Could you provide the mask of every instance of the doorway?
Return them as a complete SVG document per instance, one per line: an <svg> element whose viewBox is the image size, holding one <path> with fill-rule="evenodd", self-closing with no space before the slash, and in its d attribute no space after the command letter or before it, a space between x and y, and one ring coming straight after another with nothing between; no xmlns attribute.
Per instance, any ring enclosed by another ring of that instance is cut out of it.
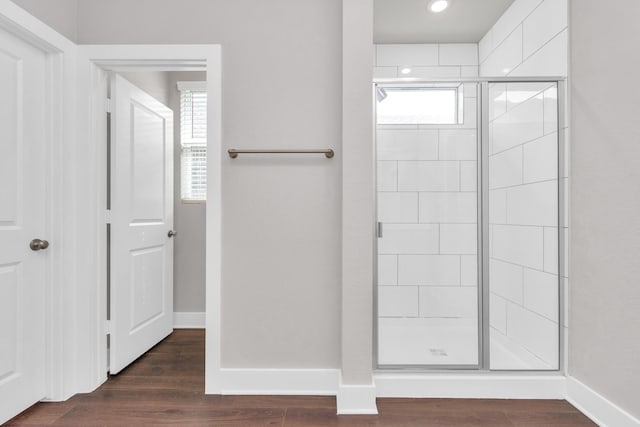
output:
<svg viewBox="0 0 640 427"><path fill-rule="evenodd" d="M551 80L506 79L499 81L460 81L376 84L377 227L376 334L377 368L381 369L446 370L512 370L553 371L561 368L560 306L561 285L558 231L563 203L559 203L559 149L561 136L559 98L562 82Z"/></svg>

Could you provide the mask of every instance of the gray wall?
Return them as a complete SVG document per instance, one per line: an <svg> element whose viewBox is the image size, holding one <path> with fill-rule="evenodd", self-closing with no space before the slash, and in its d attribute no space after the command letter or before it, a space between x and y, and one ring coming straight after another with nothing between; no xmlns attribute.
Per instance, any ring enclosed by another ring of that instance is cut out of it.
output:
<svg viewBox="0 0 640 427"><path fill-rule="evenodd" d="M78 5L78 43L221 43L223 53L223 148L298 148L333 147L337 156L330 161L322 157L242 157L236 160L223 156L223 199L222 366L227 367L335 368L340 365L341 249L341 75L341 0L276 0L265 2L250 0L112 0L81 0Z"/></svg>
<svg viewBox="0 0 640 427"><path fill-rule="evenodd" d="M77 41L78 4L78 0L11 0L24 9L44 22L66 37L75 42Z"/></svg>
<svg viewBox="0 0 640 427"><path fill-rule="evenodd" d="M203 81L207 78L204 72L128 72L120 74L125 78L173 110L174 114L174 229L178 231L178 235L175 239L174 246L174 312L205 312L205 211L206 207L205 203L181 203L180 182L180 96L177 86L177 81Z"/></svg>
<svg viewBox="0 0 640 427"><path fill-rule="evenodd" d="M572 0L570 13L571 53L572 188L571 272L569 370L571 375L635 416L640 417L640 259L640 128L637 123L640 116L640 90L637 82L640 65L640 36L637 19L640 14L640 3L636 0L614 0L603 3L597 0Z"/></svg>

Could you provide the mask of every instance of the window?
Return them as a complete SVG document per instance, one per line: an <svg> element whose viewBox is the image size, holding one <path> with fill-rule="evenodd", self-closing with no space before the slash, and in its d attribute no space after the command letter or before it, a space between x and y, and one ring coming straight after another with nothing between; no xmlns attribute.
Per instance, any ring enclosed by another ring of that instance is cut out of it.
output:
<svg viewBox="0 0 640 427"><path fill-rule="evenodd" d="M377 124L462 124L462 110L461 105L463 100L462 91L462 86L454 87L382 87L378 86L376 90L377 106Z"/></svg>
<svg viewBox="0 0 640 427"><path fill-rule="evenodd" d="M206 153L207 131L207 98L205 82L178 82L178 89L180 93L180 121L181 155L181 199L186 202L201 201L206 201L207 159Z"/></svg>

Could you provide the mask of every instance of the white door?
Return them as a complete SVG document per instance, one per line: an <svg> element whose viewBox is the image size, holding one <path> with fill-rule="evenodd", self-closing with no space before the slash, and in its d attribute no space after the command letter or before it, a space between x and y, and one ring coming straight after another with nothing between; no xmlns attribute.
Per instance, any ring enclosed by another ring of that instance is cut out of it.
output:
<svg viewBox="0 0 640 427"><path fill-rule="evenodd" d="M47 229L46 225L47 211L46 192L47 174L45 129L46 57L43 52L0 29L0 296L0 424L45 397L45 345L44 316L47 279L46 271L50 251L55 249L55 242L46 250ZM43 239L42 244L35 240L33 250L29 246L32 239Z"/></svg>
<svg viewBox="0 0 640 427"><path fill-rule="evenodd" d="M114 74L111 80L111 206L111 285L110 303L111 323L110 350L110 373L117 373L172 332L173 319L173 114L171 110L121 77Z"/></svg>

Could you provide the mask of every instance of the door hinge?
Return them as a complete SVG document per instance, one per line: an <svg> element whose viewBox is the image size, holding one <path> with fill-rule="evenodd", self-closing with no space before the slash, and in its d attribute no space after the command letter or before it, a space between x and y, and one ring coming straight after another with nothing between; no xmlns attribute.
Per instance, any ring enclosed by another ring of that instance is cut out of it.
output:
<svg viewBox="0 0 640 427"><path fill-rule="evenodd" d="M107 113L111 113L111 100L110 98L106 98L106 102L105 107L106 105L106 111Z"/></svg>
<svg viewBox="0 0 640 427"><path fill-rule="evenodd" d="M112 333L111 326L111 322L110 320L106 320L105 323L105 333L106 335L110 335Z"/></svg>
<svg viewBox="0 0 640 427"><path fill-rule="evenodd" d="M104 219L106 224L111 224L111 210L106 210L105 213Z"/></svg>

